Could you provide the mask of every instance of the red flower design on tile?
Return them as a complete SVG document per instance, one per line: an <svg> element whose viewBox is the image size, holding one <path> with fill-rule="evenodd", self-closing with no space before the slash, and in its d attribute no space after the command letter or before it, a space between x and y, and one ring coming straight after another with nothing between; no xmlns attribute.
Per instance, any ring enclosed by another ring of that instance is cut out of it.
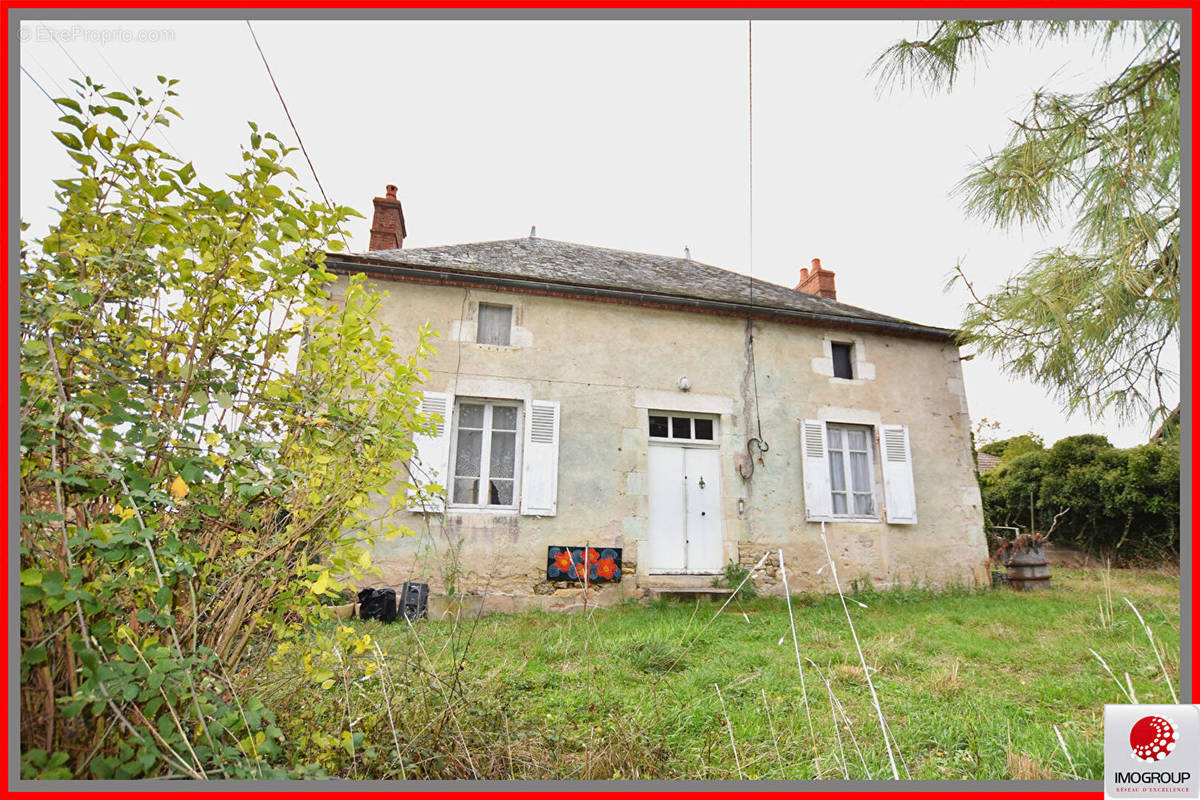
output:
<svg viewBox="0 0 1200 800"><path fill-rule="evenodd" d="M610 580L614 577L616 569L616 564L612 558L601 558L597 564L597 576Z"/></svg>
<svg viewBox="0 0 1200 800"><path fill-rule="evenodd" d="M591 566L596 564L600 554L593 548L586 548L586 551L581 550L579 563L585 567Z"/></svg>
<svg viewBox="0 0 1200 800"><path fill-rule="evenodd" d="M565 549L555 554L554 559L554 566L559 570L563 572L568 572L572 564L572 558L569 550Z"/></svg>

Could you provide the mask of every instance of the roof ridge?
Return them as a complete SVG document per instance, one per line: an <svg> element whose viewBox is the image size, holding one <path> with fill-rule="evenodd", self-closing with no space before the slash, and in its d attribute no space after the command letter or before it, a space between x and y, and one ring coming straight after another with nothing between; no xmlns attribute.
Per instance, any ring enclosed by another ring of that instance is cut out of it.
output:
<svg viewBox="0 0 1200 800"><path fill-rule="evenodd" d="M871 320L949 332L949 329L936 328L838 301L687 257L669 256L533 236L412 248L397 248L356 253L329 254L335 260L372 261L459 272L478 273L542 280L566 285L616 288L693 299L734 302L766 310L777 308L798 310L848 319Z"/></svg>
<svg viewBox="0 0 1200 800"><path fill-rule="evenodd" d="M707 268L748 280L756 284L800 293L810 298L875 314L869 310L801 291L796 288L766 280L712 264L694 259L589 244L538 236L513 238L411 248L395 248L384 250L350 253L349 255L371 258L386 253L385 258L401 258L405 253L438 251L443 252L456 248L535 241L547 242L594 250L625 254L642 258L648 257L668 261L675 261Z"/></svg>

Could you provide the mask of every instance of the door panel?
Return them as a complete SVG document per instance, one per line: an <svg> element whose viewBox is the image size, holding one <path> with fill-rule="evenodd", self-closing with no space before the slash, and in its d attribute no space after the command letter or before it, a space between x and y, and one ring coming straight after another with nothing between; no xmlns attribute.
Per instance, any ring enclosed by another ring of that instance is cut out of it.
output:
<svg viewBox="0 0 1200 800"><path fill-rule="evenodd" d="M715 449L698 449L684 448L685 495L687 547L687 572L692 573L720 573L723 568L723 551L721 517L720 452Z"/></svg>
<svg viewBox="0 0 1200 800"><path fill-rule="evenodd" d="M686 571L686 547L684 475L684 449L677 447L651 445L648 450L649 470L649 571L653 573L680 573Z"/></svg>

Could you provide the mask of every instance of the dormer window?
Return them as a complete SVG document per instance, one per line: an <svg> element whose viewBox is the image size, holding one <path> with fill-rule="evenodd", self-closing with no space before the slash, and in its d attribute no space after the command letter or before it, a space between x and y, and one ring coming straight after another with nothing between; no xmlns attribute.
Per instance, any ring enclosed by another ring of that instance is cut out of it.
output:
<svg viewBox="0 0 1200 800"><path fill-rule="evenodd" d="M480 303L479 308L477 334L477 343L482 344L509 346L511 342L511 333L513 313L513 307L509 305L497 305Z"/></svg>

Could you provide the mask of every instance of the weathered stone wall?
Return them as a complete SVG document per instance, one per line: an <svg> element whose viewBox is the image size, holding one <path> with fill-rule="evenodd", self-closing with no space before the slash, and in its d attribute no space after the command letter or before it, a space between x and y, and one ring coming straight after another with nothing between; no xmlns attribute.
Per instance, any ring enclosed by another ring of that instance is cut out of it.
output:
<svg viewBox="0 0 1200 800"><path fill-rule="evenodd" d="M546 583L546 550L552 545L623 547L625 576L620 584L593 588L589 601L606 604L637 596L651 581L638 564L640 548L648 543L648 408L719 414L725 560L743 560L747 553L783 548L791 591L828 591L828 577L816 573L827 562L819 524L805 522L799 421L808 418L874 425L893 423L910 427L919 525L891 525L884 522L827 523L825 531L843 583L865 578L881 586L919 581L934 584L987 579L980 497L971 460L970 427L957 349L954 344L769 321L755 322L753 331L762 432L770 447L748 482L740 477L736 466L746 462L746 442L756 434L746 320L708 314L394 281L379 282L391 295L382 315L402 347L414 347L418 325L428 320L441 334L426 387L464 397L558 400L561 404L557 516L531 517L509 512L452 511L427 519L402 511L395 518L415 535L379 544L375 558L390 585L419 578L440 592L451 577L456 588L487 592L499 605L557 607L574 603L576 586ZM473 343L479 302L514 305L512 346ZM855 379L834 378L829 344L832 340L855 342ZM782 593L782 581L773 573L760 581L763 592ZM876 456L875 497L883 502L882 480ZM692 391L679 391L677 381L686 374Z"/></svg>

